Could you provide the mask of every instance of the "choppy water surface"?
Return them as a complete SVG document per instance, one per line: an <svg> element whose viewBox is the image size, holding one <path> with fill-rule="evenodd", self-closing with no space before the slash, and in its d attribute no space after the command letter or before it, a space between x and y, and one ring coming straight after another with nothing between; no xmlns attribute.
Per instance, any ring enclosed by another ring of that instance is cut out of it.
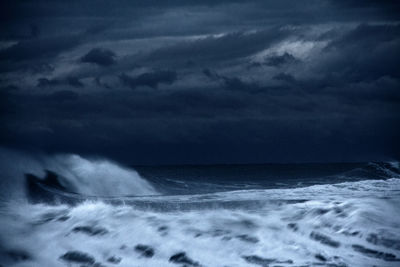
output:
<svg viewBox="0 0 400 267"><path fill-rule="evenodd" d="M400 266L400 179L398 163L368 163L349 165L279 165L191 167L138 167L136 171L105 160L90 160L75 156L60 156L56 159L36 160L24 158L26 163L16 171L4 171L8 184L3 182L3 190L8 186L9 190L2 193L0 228L0 261L3 266L226 266ZM53 184L38 182L39 191L28 193L24 174L28 172L42 179L47 174L42 170L49 170L59 174L58 181L62 188L51 188ZM34 194L42 194L40 190L57 196L53 198L32 198ZM18 160L21 155L12 155L6 159Z"/></svg>

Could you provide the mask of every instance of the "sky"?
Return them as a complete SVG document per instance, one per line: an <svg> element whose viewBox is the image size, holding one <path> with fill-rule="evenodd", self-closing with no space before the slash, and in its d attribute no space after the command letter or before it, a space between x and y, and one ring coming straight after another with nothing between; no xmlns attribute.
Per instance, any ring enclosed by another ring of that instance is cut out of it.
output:
<svg viewBox="0 0 400 267"><path fill-rule="evenodd" d="M204 0L137 1L79 0L1 1L0 11L0 146L15 149L53 153L73 153L102 156L132 164L192 164L386 161L400 159L400 2L387 0L278 0L274 1Z"/></svg>

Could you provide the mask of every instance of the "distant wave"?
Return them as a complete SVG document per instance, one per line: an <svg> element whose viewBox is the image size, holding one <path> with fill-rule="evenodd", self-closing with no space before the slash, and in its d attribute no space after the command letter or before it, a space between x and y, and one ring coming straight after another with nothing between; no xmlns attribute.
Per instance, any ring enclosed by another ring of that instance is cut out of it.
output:
<svg viewBox="0 0 400 267"><path fill-rule="evenodd" d="M184 166L158 167L138 167L137 171L148 180L157 185L157 190L166 195L181 195L200 194L258 189L282 189L306 187L314 185L333 184L370 180L400 178L400 173L399 162L369 162L365 163L324 163L302 164L277 164L255 165L222 165L200 166Z"/></svg>
<svg viewBox="0 0 400 267"><path fill-rule="evenodd" d="M381 179L390 178L400 178L400 166L399 162L368 162L361 167L352 169L352 170L345 172L340 175L350 177L371 178L375 179L379 178Z"/></svg>
<svg viewBox="0 0 400 267"><path fill-rule="evenodd" d="M33 189L26 187L33 184L35 192L42 190L45 194L49 193L55 196L59 195L61 199L75 199L82 201L86 199L103 198L125 199L125 197L132 197L166 195L191 195L235 191L240 191L239 195L247 190L252 190L298 188L322 184L336 184L355 181L400 178L400 162L374 162L351 164L345 167L341 164L310 164L299 169L298 165L285 165L271 168L266 165L266 169L256 166L256 172L247 173L240 169L244 178L230 177L235 174L230 165L209 168L204 172L201 168L202 176L198 177L196 173L189 173L192 177L180 177L176 178L157 176L144 178L136 171L106 159L98 158L87 158L73 154L50 155L25 153L0 148L0 197L6 200L14 197L10 195L17 195L21 198L25 197L25 191ZM216 173L224 174L224 177L206 178L207 174L214 175ZM280 178L286 166L291 176ZM257 179L252 180L251 173L261 173ZM328 175L320 170L330 169ZM291 167L297 170L290 172ZM267 178L261 178L265 174Z"/></svg>

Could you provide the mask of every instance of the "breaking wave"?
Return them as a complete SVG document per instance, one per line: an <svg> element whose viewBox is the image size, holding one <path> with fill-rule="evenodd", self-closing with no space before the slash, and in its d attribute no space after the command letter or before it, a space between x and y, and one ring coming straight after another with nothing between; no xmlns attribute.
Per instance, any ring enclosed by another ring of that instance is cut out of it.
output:
<svg viewBox="0 0 400 267"><path fill-rule="evenodd" d="M157 192L152 185L144 179L134 170L126 168L108 160L100 159L87 159L77 155L63 155L61 156L56 156L52 161L51 168L46 168L55 172L65 179L65 185L70 186L71 191L80 194L90 196L129 196L156 195Z"/></svg>
<svg viewBox="0 0 400 267"><path fill-rule="evenodd" d="M319 185L295 189L249 190L192 196L173 196L141 197L127 205L113 205L98 201L86 201L75 206L20 203L11 203L1 209L0 261L8 266L115 266L186 266L246 266L250 267L263 266L397 266L400 262L400 179L389 179L342 183L335 185Z"/></svg>
<svg viewBox="0 0 400 267"><path fill-rule="evenodd" d="M0 266L48 266L106 266L137 267L141 266L200 267L315 266L345 267L400 266L400 175L398 163L375 163L359 164L355 167L340 169L335 175L321 176L329 180L322 184L314 175L308 184L290 183L285 179L275 188L262 187L258 180L254 188L234 186L219 182L218 192L202 193L200 180L192 184L183 182L181 187L192 187L184 194L161 194L165 185L143 179L136 171L104 159L88 159L76 155L34 156L9 151L0 155L2 172L2 200L0 207ZM80 200L70 205L65 202L32 201L28 198L5 198L11 187L18 191L24 191L26 179L32 179L32 194L47 193ZM207 183L206 188L212 187L218 183ZM249 184L255 181L247 178Z"/></svg>
<svg viewBox="0 0 400 267"><path fill-rule="evenodd" d="M3 195L11 194L10 190L17 194L24 191L26 181L24 179L27 174L37 177L38 183L45 180L46 173L54 173L56 181L66 192L73 193L85 196L102 196L106 197L156 195L158 194L157 190L147 181L140 176L135 170L127 168L109 160L95 158L91 159L72 154L51 156L43 155L35 155L23 154L19 152L4 150L0 150L0 166L2 173L1 182ZM51 185L47 184L48 188L45 189L52 190Z"/></svg>

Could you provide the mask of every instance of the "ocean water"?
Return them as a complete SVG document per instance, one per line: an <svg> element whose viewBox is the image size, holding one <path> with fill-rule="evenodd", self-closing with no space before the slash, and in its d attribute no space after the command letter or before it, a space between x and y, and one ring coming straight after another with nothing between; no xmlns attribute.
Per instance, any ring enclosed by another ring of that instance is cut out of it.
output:
<svg viewBox="0 0 400 267"><path fill-rule="evenodd" d="M398 162L384 163L251 165L175 166L124 166L106 159L86 158L76 155L35 156L3 150L0 154L1 179L0 228L0 266L217 266L400 266L400 170Z"/></svg>

